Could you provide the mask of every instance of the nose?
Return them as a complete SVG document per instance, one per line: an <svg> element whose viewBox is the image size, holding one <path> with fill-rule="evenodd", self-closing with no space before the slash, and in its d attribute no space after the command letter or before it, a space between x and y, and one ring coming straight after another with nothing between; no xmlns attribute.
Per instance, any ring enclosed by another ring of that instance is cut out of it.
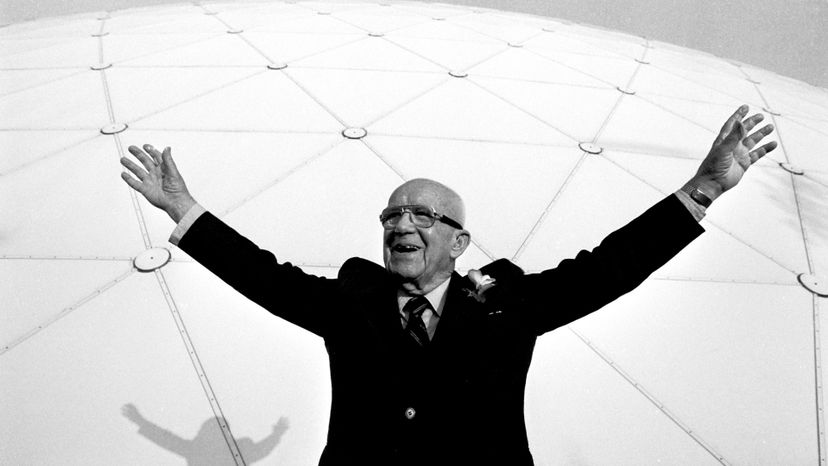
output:
<svg viewBox="0 0 828 466"><path fill-rule="evenodd" d="M405 232L416 231L416 227L412 221L411 212L403 211L401 215L399 220L395 226L394 231L399 232Z"/></svg>

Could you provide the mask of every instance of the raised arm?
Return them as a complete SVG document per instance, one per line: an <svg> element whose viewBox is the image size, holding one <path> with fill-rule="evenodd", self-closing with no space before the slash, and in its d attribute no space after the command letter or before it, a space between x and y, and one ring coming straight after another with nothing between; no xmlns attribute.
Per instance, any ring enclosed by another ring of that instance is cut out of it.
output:
<svg viewBox="0 0 828 466"><path fill-rule="evenodd" d="M527 275L522 283L525 308L531 310L532 327L539 334L566 324L598 309L638 286L651 274L667 262L704 231L697 222L708 206L723 193L736 186L750 166L777 146L775 141L756 147L774 128L769 124L746 136L764 118L758 114L745 119L748 109L746 105L741 107L726 121L708 153L695 174L676 195L669 196L623 227L609 235L592 251L580 251L575 258L562 261L557 267L537 274Z"/></svg>
<svg viewBox="0 0 828 466"><path fill-rule="evenodd" d="M324 336L332 325L331 316L335 307L336 281L307 274L289 263L280 263L272 253L262 249L202 208L193 209L198 205L189 192L184 181L175 164L168 146L162 153L146 143L142 149L130 145L129 150L142 166L125 157L120 161L131 173L123 172L121 176L126 183L141 194L154 206L166 212L178 225L171 240L194 259L243 295L274 314L320 336Z"/></svg>

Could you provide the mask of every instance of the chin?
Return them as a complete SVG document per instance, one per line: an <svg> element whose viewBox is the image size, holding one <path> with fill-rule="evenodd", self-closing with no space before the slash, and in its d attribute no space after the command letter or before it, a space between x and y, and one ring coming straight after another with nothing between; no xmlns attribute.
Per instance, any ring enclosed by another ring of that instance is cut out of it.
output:
<svg viewBox="0 0 828 466"><path fill-rule="evenodd" d="M415 279L421 275L423 271L423 269L412 264L401 264L391 261L386 264L387 270L393 275L404 280L411 280Z"/></svg>

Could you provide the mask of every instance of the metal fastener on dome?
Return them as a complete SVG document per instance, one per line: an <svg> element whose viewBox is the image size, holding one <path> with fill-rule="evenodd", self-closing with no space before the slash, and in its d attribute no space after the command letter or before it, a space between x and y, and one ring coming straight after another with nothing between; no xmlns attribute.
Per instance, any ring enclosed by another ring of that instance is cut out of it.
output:
<svg viewBox="0 0 828 466"><path fill-rule="evenodd" d="M170 251L165 248L151 248L142 252L135 257L133 261L133 264L138 271L145 272L151 272L167 264L171 257Z"/></svg>
<svg viewBox="0 0 828 466"><path fill-rule="evenodd" d="M112 65L112 63L100 63L92 65L90 67L91 70L102 70L110 68Z"/></svg>
<svg viewBox="0 0 828 466"><path fill-rule="evenodd" d="M229 34L238 34L243 32L243 29L235 28L227 30L228 35Z"/></svg>
<svg viewBox="0 0 828 466"><path fill-rule="evenodd" d="M629 95L635 95L636 93L637 92L633 90L626 87L617 86L616 89L620 92Z"/></svg>
<svg viewBox="0 0 828 466"><path fill-rule="evenodd" d="M100 131L102 134L109 135L116 134L124 131L128 127L127 124L121 123L111 123L101 128Z"/></svg>
<svg viewBox="0 0 828 466"><path fill-rule="evenodd" d="M634 60L640 64L648 65L652 62L646 61L648 60L642 59L637 58Z"/></svg>
<svg viewBox="0 0 828 466"><path fill-rule="evenodd" d="M822 297L828 297L828 279L811 274L802 273L797 276L798 280L803 287L815 294Z"/></svg>
<svg viewBox="0 0 828 466"><path fill-rule="evenodd" d="M508 42L507 45L510 47L519 48L523 47L523 44L521 43Z"/></svg>
<svg viewBox="0 0 828 466"><path fill-rule="evenodd" d="M109 32L107 31L103 31L105 32L100 32L91 34L92 37L103 37L109 35Z"/></svg>
<svg viewBox="0 0 828 466"><path fill-rule="evenodd" d="M373 37L383 37L384 35L384 33L380 32L370 32L369 31L368 36Z"/></svg>
<svg viewBox="0 0 828 466"><path fill-rule="evenodd" d="M458 78L464 78L468 76L468 74L466 71L458 70L452 70L448 73L452 76Z"/></svg>
<svg viewBox="0 0 828 466"><path fill-rule="evenodd" d="M804 174L804 170L799 167L786 162L779 162L780 167L781 167L787 171L795 175L802 175Z"/></svg>
<svg viewBox="0 0 828 466"><path fill-rule="evenodd" d="M368 132L364 128L358 127L349 127L342 131L343 136L349 139L360 139L366 136Z"/></svg>
<svg viewBox="0 0 828 466"><path fill-rule="evenodd" d="M587 153L592 154L599 154L603 151L602 147L592 143L582 142L578 144L580 149Z"/></svg>
<svg viewBox="0 0 828 466"><path fill-rule="evenodd" d="M273 70L281 70L287 67L287 63L279 62L275 62L267 65L267 68Z"/></svg>

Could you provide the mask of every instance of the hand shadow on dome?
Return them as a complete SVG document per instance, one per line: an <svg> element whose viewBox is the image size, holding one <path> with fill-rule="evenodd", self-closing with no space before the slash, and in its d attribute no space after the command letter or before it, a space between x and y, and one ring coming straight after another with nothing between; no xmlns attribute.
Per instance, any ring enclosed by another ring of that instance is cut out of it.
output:
<svg viewBox="0 0 828 466"><path fill-rule="evenodd" d="M221 426L225 424L225 420L219 417L209 418L202 423L201 427L195 437L191 439L185 439L172 432L157 425L146 419L133 404L127 404L122 407L122 414L128 419L139 426L138 433L155 444L185 459L188 466L208 466L234 464L231 451L224 439ZM274 450L289 427L288 418L280 417L269 435L257 442L247 437L241 438L236 441L245 464L251 464L266 458Z"/></svg>

